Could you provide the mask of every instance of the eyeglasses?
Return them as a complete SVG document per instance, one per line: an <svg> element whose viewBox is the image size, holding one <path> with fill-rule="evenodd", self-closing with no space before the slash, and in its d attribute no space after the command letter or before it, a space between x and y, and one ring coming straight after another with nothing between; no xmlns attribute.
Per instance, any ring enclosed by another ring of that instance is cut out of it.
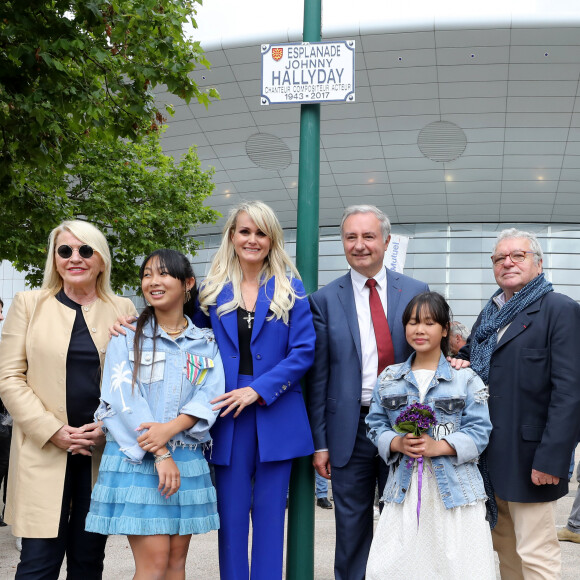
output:
<svg viewBox="0 0 580 580"><path fill-rule="evenodd" d="M513 263L520 263L524 262L526 258L526 254L536 254L532 251L528 251L516 250L505 255L490 256L494 266L503 265L507 257L509 257Z"/></svg>
<svg viewBox="0 0 580 580"><path fill-rule="evenodd" d="M73 254L74 250L71 246L67 245L62 245L57 248L57 253L61 258L65 259L69 259ZM86 244L79 246L78 250L79 256L84 259L88 259L92 257L94 253L94 251L92 247Z"/></svg>

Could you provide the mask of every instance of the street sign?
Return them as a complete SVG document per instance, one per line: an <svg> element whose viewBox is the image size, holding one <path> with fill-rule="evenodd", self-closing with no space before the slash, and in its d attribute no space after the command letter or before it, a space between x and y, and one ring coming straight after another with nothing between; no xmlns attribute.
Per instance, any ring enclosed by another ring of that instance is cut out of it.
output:
<svg viewBox="0 0 580 580"><path fill-rule="evenodd" d="M261 45L262 61L262 82L261 105L285 103L329 102L336 101L355 102L355 40L303 43L267 44Z"/></svg>

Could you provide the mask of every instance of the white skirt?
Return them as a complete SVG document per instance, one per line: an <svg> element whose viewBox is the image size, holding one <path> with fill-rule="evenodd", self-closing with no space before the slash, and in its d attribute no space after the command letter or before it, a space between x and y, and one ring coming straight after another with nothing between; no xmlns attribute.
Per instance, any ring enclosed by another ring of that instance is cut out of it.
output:
<svg viewBox="0 0 580 580"><path fill-rule="evenodd" d="M417 520L418 484L418 474L416 461L409 488L402 504L386 503L377 526L371 547L366 572L366 580L385 580L390 579L421 580L428 579L463 580L470 578L481 580L491 580L496 578L490 526L485 519L485 504L483 500L471 505L450 509L445 509L430 462L426 457L423 470L421 506L419 526Z"/></svg>

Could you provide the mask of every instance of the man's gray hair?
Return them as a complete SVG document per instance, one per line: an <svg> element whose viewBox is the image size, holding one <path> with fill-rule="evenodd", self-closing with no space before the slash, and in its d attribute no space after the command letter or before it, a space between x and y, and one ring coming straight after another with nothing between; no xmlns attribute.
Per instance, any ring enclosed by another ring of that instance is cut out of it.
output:
<svg viewBox="0 0 580 580"><path fill-rule="evenodd" d="M385 213L384 213L374 205L354 205L347 207L344 211L340 227L341 237L342 238L344 234L344 223L348 217L357 214L373 213L380 223L383 241L386 241L390 234L391 226L389 219Z"/></svg>
<svg viewBox="0 0 580 580"><path fill-rule="evenodd" d="M450 336L456 335L460 335L462 339L466 341L469 336L470 332L468 328L462 323L458 321L452 321L450 327Z"/></svg>
<svg viewBox="0 0 580 580"><path fill-rule="evenodd" d="M492 255L495 255L499 243L507 239L527 239L529 242L530 250L534 252L534 261L537 266L543 258L543 254L542 249L536 237L533 233L516 229L517 228L509 228L511 229L506 229L500 232L497 238L494 246Z"/></svg>

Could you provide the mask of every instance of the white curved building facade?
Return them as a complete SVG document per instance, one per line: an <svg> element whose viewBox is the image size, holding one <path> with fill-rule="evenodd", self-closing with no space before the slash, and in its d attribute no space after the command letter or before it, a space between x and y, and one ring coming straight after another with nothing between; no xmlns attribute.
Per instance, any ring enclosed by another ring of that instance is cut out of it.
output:
<svg viewBox="0 0 580 580"><path fill-rule="evenodd" d="M449 298L456 318L470 325L495 288L489 257L497 231L514 226L536 232L545 251L544 270L557 289L580 301L580 280L577 256L580 252L580 5L572 1L493 1L474 5L448 0L437 3L415 0L400 4L370 0L322 0L322 40L356 40L356 103L321 104L320 248L319 283L323 285L346 270L337 228L346 206L361 203L375 204L390 216L394 232L410 237L404 272L426 282ZM206 3L199 11L197 37L206 50L213 69L195 75L201 86L215 86L223 98L205 110L196 105L178 104L164 139L164 150L176 157L195 142L204 166L217 169L211 205L223 213L242 199L261 199L274 207L285 229L290 251L294 251L298 188L299 104L260 105L261 43L298 42L302 39L303 0L274 3L258 0L245 4L224 0ZM202 277L217 242L223 219L215 226L200 228L196 234L204 239L206 249L193 261ZM428 127L454 127L430 148L423 142ZM255 144L261 140L271 148L261 148L263 159L257 158Z"/></svg>
<svg viewBox="0 0 580 580"><path fill-rule="evenodd" d="M537 232L546 255L544 262L547 276L559 290L580 301L579 255L580 251L580 6L576 0L492 0L472 6L455 0L412 0L399 4L375 0L322 0L322 40L354 39L356 46L356 102L321 104L320 247L320 285L328 282L346 269L337 230L344 207L361 203L375 204L390 216L394 233L410 236L405 273L425 281L449 298L456 318L470 325L494 288L489 256L497 231L514 226ZM173 104L176 111L163 138L164 151L177 158L194 144L204 167L215 167L215 191L207 203L224 214L241 199L262 199L277 211L292 252L296 229L300 105L260 105L261 43L300 42L302 38L303 0L269 1L208 0L199 10L194 38L201 41L213 68L195 72L199 86L216 86L222 97L207 109L196 103L185 104L160 91L157 99ZM206 245L193 261L201 278L216 247L224 218L214 226L203 226L194 232ZM1 295L7 303L23 283L7 265L0 269ZM429 127L440 131L429 143Z"/></svg>

